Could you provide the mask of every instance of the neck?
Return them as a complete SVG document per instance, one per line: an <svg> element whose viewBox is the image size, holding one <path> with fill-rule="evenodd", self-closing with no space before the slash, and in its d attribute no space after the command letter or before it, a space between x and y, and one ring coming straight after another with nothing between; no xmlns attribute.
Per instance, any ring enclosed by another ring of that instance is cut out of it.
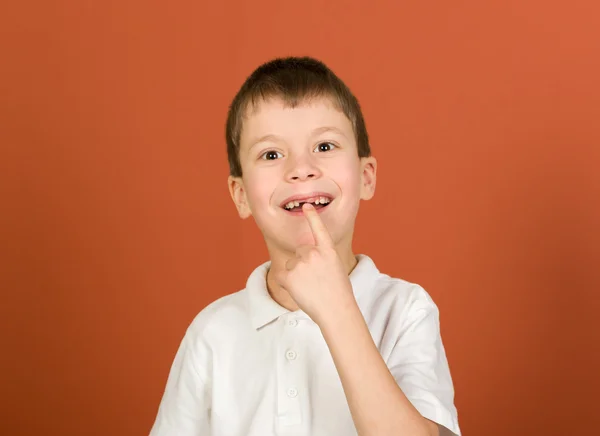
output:
<svg viewBox="0 0 600 436"><path fill-rule="evenodd" d="M287 261L295 257L295 253L273 249L269 249L271 261L271 265L267 274L266 282L269 293L275 302L289 311L296 311L300 309L289 293L278 285L273 278L274 274L286 268ZM349 245L336 247L336 250L345 268L347 274L350 274L358 262L355 255L353 254L351 246Z"/></svg>

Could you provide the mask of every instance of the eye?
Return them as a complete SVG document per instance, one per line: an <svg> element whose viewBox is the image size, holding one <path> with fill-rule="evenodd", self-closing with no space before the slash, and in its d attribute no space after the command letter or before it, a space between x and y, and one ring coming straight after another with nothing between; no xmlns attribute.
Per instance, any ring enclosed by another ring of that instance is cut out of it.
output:
<svg viewBox="0 0 600 436"><path fill-rule="evenodd" d="M261 155L261 159L266 160L275 160L283 156L282 155L282 154L278 152L273 150L269 150Z"/></svg>
<svg viewBox="0 0 600 436"><path fill-rule="evenodd" d="M329 142L321 142L323 143L319 143L315 149L316 152L327 152L332 150L336 147L333 143Z"/></svg>

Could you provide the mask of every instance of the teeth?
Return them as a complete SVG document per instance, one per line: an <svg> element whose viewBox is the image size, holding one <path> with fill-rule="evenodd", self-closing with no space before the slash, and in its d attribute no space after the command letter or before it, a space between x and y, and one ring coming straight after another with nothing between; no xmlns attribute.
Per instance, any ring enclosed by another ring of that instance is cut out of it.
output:
<svg viewBox="0 0 600 436"><path fill-rule="evenodd" d="M331 201L328 198L324 197L320 197L316 199L315 204L327 204Z"/></svg>
<svg viewBox="0 0 600 436"><path fill-rule="evenodd" d="M312 201L312 203L317 204L322 204L322 205L330 203L330 199L329 199L325 197L317 197L316 199ZM286 204L285 204L284 208L289 210L300 206L300 202L298 201L291 201Z"/></svg>

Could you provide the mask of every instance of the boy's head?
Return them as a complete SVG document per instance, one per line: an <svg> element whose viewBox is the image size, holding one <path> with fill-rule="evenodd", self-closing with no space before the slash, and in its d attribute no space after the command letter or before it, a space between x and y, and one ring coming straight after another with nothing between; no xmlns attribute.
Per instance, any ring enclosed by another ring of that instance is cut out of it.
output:
<svg viewBox="0 0 600 436"><path fill-rule="evenodd" d="M323 63L311 58L290 58L272 60L262 65L251 74L235 97L229 110L226 127L227 150L230 168L229 189L241 217L254 216L270 250L293 252L298 245L314 243L310 229L295 200L301 205L304 200L315 203L336 245L350 249L354 224L360 199L371 199L375 188L376 162L371 155L365 123L357 100L343 82Z"/></svg>

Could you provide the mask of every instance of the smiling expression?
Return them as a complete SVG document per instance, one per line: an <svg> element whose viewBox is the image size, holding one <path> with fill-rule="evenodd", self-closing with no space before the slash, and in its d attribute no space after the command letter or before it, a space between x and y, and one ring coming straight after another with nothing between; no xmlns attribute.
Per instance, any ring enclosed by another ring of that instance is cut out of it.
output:
<svg viewBox="0 0 600 436"><path fill-rule="evenodd" d="M269 250L281 250L292 252L301 244L315 244L310 229L301 211L303 202L310 202L315 206L336 244L351 245L354 224L361 198L367 200L373 196L375 187L376 161L373 157L359 158L355 137L351 121L327 99L323 98L305 102L293 108L285 105L282 100L275 98L262 102L246 114L241 134L239 154L243 177L229 177L230 192L241 217L253 216L266 241Z"/></svg>

